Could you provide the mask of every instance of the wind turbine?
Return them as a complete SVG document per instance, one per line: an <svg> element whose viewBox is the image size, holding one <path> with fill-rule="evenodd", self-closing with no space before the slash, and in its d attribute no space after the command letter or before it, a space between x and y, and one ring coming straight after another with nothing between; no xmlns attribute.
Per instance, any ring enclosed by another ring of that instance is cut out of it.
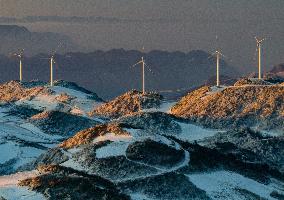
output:
<svg viewBox="0 0 284 200"><path fill-rule="evenodd" d="M133 65L132 67L135 67L137 65L142 64L142 91L144 95L145 93L145 66L146 64L144 59L143 56L142 56L140 61Z"/></svg>
<svg viewBox="0 0 284 200"><path fill-rule="evenodd" d="M21 49L19 53L16 53L13 55L19 58L19 79L21 83L23 79L22 71L24 71L22 69L23 65L22 60L24 56L24 49Z"/></svg>
<svg viewBox="0 0 284 200"><path fill-rule="evenodd" d="M54 68L53 64L55 64L55 58L54 60L55 53L53 53L50 58L50 85L51 87L54 86Z"/></svg>
<svg viewBox="0 0 284 200"><path fill-rule="evenodd" d="M220 85L220 59L222 56L225 57L221 52L220 50L216 50L212 55L212 56L216 56L216 86L219 87Z"/></svg>
<svg viewBox="0 0 284 200"><path fill-rule="evenodd" d="M150 71L151 71L149 66L147 65L143 56L142 56L140 61L133 65L132 67L136 67L134 66L141 64L142 68L142 93L145 94L145 67L148 67ZM143 49L144 51L144 46Z"/></svg>
<svg viewBox="0 0 284 200"><path fill-rule="evenodd" d="M256 37L255 38L257 44L258 58L258 79L260 80L262 78L262 74L260 73L262 73L261 66L262 62L261 64L261 52L262 48L261 50L262 42L266 39L264 38L260 39Z"/></svg>

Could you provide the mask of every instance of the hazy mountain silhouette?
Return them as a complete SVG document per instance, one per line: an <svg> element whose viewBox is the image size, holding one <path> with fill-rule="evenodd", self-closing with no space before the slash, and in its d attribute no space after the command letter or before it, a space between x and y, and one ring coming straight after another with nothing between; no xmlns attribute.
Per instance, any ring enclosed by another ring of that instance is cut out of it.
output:
<svg viewBox="0 0 284 200"><path fill-rule="evenodd" d="M148 53L143 53L132 50L128 51L121 49L116 49L108 51L97 51L90 53L70 53L63 55L56 55L55 78L76 82L85 87L96 92L103 98L108 99L132 89L141 89L141 66L132 67L143 55L147 63L151 68L150 72L147 68L146 75L146 90L174 90L181 89L183 90L192 88L204 83L209 78L215 75L215 58L207 58L211 55L203 51L198 50L187 53L178 52L152 51ZM25 81L37 79L45 81L49 81L49 60L45 59L50 56L42 53L35 56L26 58L23 60L23 76ZM4 73L0 74L1 82L13 79L18 79L18 60L3 56L0 59L0 68ZM236 70L228 65L223 61L221 61L221 75L233 76L237 75Z"/></svg>
<svg viewBox="0 0 284 200"><path fill-rule="evenodd" d="M280 63L282 64L275 65L270 72L273 73L282 75L280 74L282 74L284 78L284 63Z"/></svg>
<svg viewBox="0 0 284 200"><path fill-rule="evenodd" d="M34 55L40 52L45 53L50 53L56 50L59 52L63 52L74 51L78 50L78 46L67 36L62 34L49 32L31 32L26 28L22 26L12 25L0 25L0 38L1 42L0 49L0 53L3 54L8 55L16 52L20 49L25 49L25 53L29 55Z"/></svg>

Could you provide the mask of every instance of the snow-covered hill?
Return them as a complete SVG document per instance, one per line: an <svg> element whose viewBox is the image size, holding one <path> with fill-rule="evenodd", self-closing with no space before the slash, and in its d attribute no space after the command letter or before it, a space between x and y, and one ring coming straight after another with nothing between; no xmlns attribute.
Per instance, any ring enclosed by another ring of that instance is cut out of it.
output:
<svg viewBox="0 0 284 200"><path fill-rule="evenodd" d="M50 87L44 83L36 82L24 83L22 84L16 81L11 82L0 85L0 149L1 153L0 160L0 175L8 175L17 171L40 156L43 153L56 146L67 137L72 135L81 130L101 123L101 120L97 118L91 118L86 114L103 101L95 94L82 90L79 86L75 87L73 83L64 82L64 86L58 86ZM15 185L6 192L8 196L15 190ZM20 189L23 193L27 193L24 189ZM0 194L5 193L1 188ZM62 84L62 82L56 82L57 85ZM71 84L72 88L68 87Z"/></svg>
<svg viewBox="0 0 284 200"><path fill-rule="evenodd" d="M232 128L217 126L218 129L203 127L198 121L179 117L170 113L171 107L175 102L168 102L158 95L149 93L146 97L137 91L127 93L107 103L103 103L98 97L83 89L61 82L58 86L52 87L37 85L24 86L22 90L27 93L36 87L44 87L32 96L28 95L11 100L2 104L0 111L1 121L0 135L3 141L0 146L8 156L1 156L4 176L0 177L0 197L22 199L27 196L36 199L116 199L153 200L222 199L226 200L267 199L284 199L284 143L283 136L267 134L256 131L252 127L236 126ZM227 88L212 88L205 95L216 95ZM21 173L8 175L17 171ZM197 90L197 96L191 98L199 98ZM78 112L74 112L75 107Z"/></svg>
<svg viewBox="0 0 284 200"><path fill-rule="evenodd" d="M232 134L226 131L206 129L168 114L159 112L147 112L129 115L115 120L110 123L81 131L44 155L39 157L37 161L31 164L36 168L42 165L58 165L71 168L81 172L98 176L105 178L117 184L117 188L123 193L127 194L133 199L257 199L262 198L275 200L274 195L283 195L283 174L273 164L272 160L266 163L264 155L257 157L246 158L247 155L253 154L254 150L262 147L256 143L253 149L241 147L236 147L234 152L230 153L226 149L209 145L213 143L216 137L221 134ZM74 195L70 190L63 195ZM274 155L283 160L283 154ZM224 179L217 179L218 176L224 176ZM269 153L266 149L260 150ZM46 190L49 186L43 186ZM223 145L228 144L224 141ZM209 182L212 186L208 187Z"/></svg>

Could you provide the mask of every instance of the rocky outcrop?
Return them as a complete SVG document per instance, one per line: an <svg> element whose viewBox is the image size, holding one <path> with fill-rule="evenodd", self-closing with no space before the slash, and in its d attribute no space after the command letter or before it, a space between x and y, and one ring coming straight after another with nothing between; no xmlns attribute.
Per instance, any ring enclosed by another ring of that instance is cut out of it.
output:
<svg viewBox="0 0 284 200"><path fill-rule="evenodd" d="M101 115L107 117L114 118L118 118L122 116L134 113L140 111L144 109L155 108L159 107L163 98L162 96L156 93L148 93L142 94L144 93L134 90L133 90L122 95L107 103L101 105L91 112L90 115Z"/></svg>

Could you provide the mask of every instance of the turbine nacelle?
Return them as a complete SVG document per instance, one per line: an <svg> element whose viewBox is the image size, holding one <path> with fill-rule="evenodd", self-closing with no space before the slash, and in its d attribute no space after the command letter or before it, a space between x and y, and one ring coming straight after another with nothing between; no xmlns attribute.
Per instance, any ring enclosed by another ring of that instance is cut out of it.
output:
<svg viewBox="0 0 284 200"><path fill-rule="evenodd" d="M21 59L24 57L24 49L22 49L17 53L13 53L12 56L17 57Z"/></svg>
<svg viewBox="0 0 284 200"><path fill-rule="evenodd" d="M255 39L258 47L261 45L264 40L266 40L266 38L257 38L255 35Z"/></svg>
<svg viewBox="0 0 284 200"><path fill-rule="evenodd" d="M216 50L212 55L213 57L214 55L216 56L223 57L227 57L223 55L220 50Z"/></svg>

